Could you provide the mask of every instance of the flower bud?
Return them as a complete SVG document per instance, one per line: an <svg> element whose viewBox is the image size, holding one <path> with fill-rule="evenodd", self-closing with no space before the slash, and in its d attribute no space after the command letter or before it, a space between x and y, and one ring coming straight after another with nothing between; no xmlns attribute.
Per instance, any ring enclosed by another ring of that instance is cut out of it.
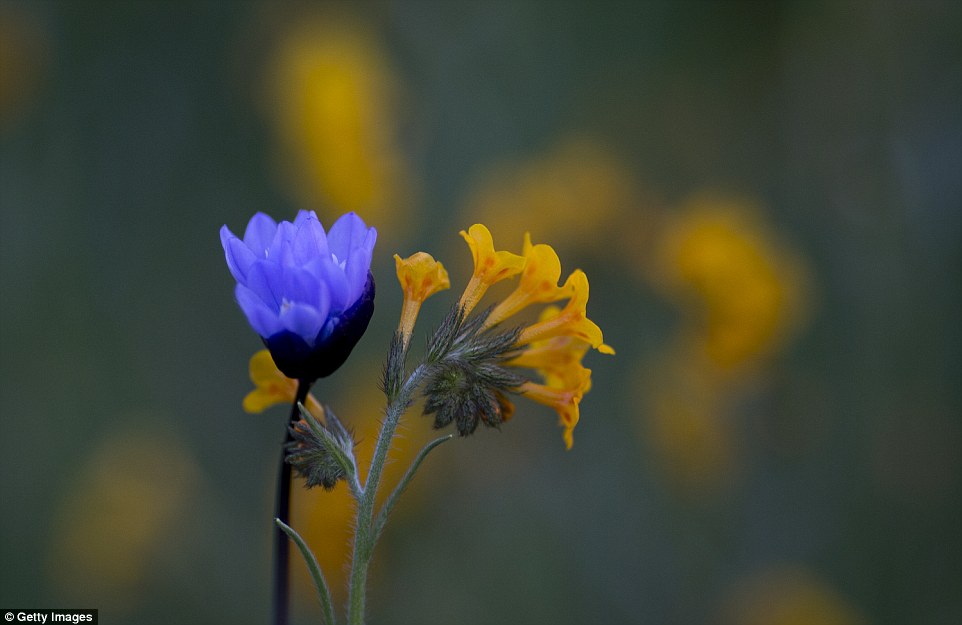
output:
<svg viewBox="0 0 962 625"><path fill-rule="evenodd" d="M514 351L517 338L517 331L501 332L481 329L485 315L480 315L465 323L459 309L455 309L437 331L432 342L432 347L440 345L437 358L432 364L424 390L425 399L424 413L435 417L434 427L440 429L453 422L461 436L471 435L480 424L497 428L513 414L513 405L505 396L526 381L523 377L505 368L505 357Z"/></svg>
<svg viewBox="0 0 962 625"><path fill-rule="evenodd" d="M355 442L351 433L347 431L330 409L325 406L325 423L321 424L305 409L301 407L302 418L289 426L292 441L286 444L287 455L286 460L306 481L306 487L322 486L326 490L332 490L341 479L352 478L357 469L353 451Z"/></svg>

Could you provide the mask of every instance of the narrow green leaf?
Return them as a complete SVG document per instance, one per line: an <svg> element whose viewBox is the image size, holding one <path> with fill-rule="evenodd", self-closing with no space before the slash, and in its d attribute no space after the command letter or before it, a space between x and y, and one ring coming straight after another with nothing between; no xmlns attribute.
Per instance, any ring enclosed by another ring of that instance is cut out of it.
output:
<svg viewBox="0 0 962 625"><path fill-rule="evenodd" d="M327 625L337 625L329 588L317 560L305 542L298 533L279 519L275 518L275 524L291 538L298 548L307 565L313 580L322 609L323 622Z"/></svg>
<svg viewBox="0 0 962 625"><path fill-rule="evenodd" d="M419 467L428 454L435 448L443 443L452 439L454 435L450 434L441 437L430 442L423 448L412 462L407 471L395 488L387 500L378 514L374 524L374 530L373 535L376 539L382 532L391 511L396 504L401 495L408 485Z"/></svg>

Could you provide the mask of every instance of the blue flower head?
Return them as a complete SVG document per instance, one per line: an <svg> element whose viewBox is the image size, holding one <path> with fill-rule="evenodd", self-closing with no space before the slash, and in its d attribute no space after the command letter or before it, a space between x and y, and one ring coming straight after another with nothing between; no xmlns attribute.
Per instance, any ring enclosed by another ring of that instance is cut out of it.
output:
<svg viewBox="0 0 962 625"><path fill-rule="evenodd" d="M293 379L313 380L329 375L342 365L367 327L373 312L375 287L370 265L377 232L354 213L345 214L326 232L314 212L301 210L293 222L276 222L266 214L257 213L251 219L241 240L224 225L220 234L229 270L237 281L235 297L253 329L260 335L281 372Z"/></svg>

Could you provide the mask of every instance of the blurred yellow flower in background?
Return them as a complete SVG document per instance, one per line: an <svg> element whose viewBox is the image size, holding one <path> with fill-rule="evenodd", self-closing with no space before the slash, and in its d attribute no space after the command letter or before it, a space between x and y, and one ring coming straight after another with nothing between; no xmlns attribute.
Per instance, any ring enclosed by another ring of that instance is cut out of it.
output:
<svg viewBox="0 0 962 625"><path fill-rule="evenodd" d="M54 526L48 570L54 585L67 601L75 605L110 606L112 616L118 617L135 608L142 594L149 590L152 570L176 534L177 523L190 509L200 487L201 473L193 458L180 442L165 433L150 428L114 432L92 449L79 468L73 485L62 504Z"/></svg>
<svg viewBox="0 0 962 625"><path fill-rule="evenodd" d="M722 372L761 362L782 347L800 325L807 288L806 273L794 253L784 247L762 221L760 213L749 203L735 199L707 196L694 197L676 214L668 216L657 241L652 275L655 285L684 309L691 320L686 330L692 334L693 341Z"/></svg>
<svg viewBox="0 0 962 625"><path fill-rule="evenodd" d="M737 430L740 417L735 409L740 392L767 366L802 325L810 292L807 271L797 255L777 239L764 222L762 212L749 202L722 196L700 195L689 200L679 211L665 216L654 236L650 263L643 270L658 292L678 306L683 316L678 332L651 363L643 365L640 375L643 382L643 432L655 451L655 458L672 479L686 491L703 493L721 488L734 477L738 462Z"/></svg>
<svg viewBox="0 0 962 625"><path fill-rule="evenodd" d="M720 489L734 477L737 467L737 449L725 390L718 382L717 377L689 352L672 345L667 353L643 368L639 375L642 383L633 392L641 394L644 437L654 452L654 460L677 488L686 493L705 494Z"/></svg>
<svg viewBox="0 0 962 625"><path fill-rule="evenodd" d="M732 593L723 609L724 623L738 625L858 625L865 623L862 615L833 590L804 570L797 568L779 568L761 573L743 582Z"/></svg>
<svg viewBox="0 0 962 625"><path fill-rule="evenodd" d="M551 149L539 156L525 161L506 161L496 166L478 181L468 195L463 212L472 222L479 221L489 225L493 231L503 233L533 231L544 240L550 240L555 247L570 250L591 249L605 254L610 246L599 246L603 234L615 232L627 214L637 226L645 218L632 172L611 150L597 140L586 136L570 135L558 141Z"/></svg>
<svg viewBox="0 0 962 625"><path fill-rule="evenodd" d="M281 160L283 172L301 204L317 209L322 218L332 219L343 212L358 211L384 235L395 237L410 220L412 177L398 143L396 99L399 86L386 53L374 33L359 20L344 13L330 10L303 18L282 35L270 68L266 95L267 109L273 116L282 151Z"/></svg>
<svg viewBox="0 0 962 625"><path fill-rule="evenodd" d="M0 132L5 131L30 110L30 106L37 95L47 69L48 43L48 35L28 12L20 10L14 3L2 3L0 7Z"/></svg>

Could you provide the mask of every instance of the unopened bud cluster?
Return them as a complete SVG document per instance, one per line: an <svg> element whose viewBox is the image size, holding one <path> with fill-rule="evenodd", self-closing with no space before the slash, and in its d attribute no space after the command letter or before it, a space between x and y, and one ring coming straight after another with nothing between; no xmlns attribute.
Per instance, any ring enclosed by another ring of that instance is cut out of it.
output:
<svg viewBox="0 0 962 625"><path fill-rule="evenodd" d="M485 315L478 315L465 322L462 308L458 306L453 309L437 331L431 343L432 349L423 393L425 397L424 414L434 416L434 428L442 428L454 422L460 435L465 436L474 433L479 423L497 428L513 414L513 406L505 394L516 390L526 379L504 367L506 359L516 349L517 331L502 332L483 328Z"/></svg>
<svg viewBox="0 0 962 625"><path fill-rule="evenodd" d="M301 411L302 418L289 426L292 440L286 444L287 455L285 460L305 479L307 488L321 486L327 490L332 490L341 479L348 479L355 465L353 451L355 444L353 437L345 428L329 408L325 406L325 423L321 424L302 406Z"/></svg>

